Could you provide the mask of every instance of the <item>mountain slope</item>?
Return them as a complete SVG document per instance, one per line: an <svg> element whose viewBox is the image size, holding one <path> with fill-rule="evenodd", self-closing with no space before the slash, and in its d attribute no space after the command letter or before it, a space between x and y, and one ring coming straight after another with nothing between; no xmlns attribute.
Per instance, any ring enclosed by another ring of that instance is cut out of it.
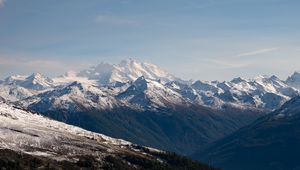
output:
<svg viewBox="0 0 300 170"><path fill-rule="evenodd" d="M285 103L280 109L279 109L268 115L263 117L246 127L221 140L220 140L213 144L205 151L194 155L196 157L208 160L213 164L229 170L237 170L242 169L246 170L257 169L269 170L290 169L299 169L300 141L300 97L296 97Z"/></svg>
<svg viewBox="0 0 300 170"><path fill-rule="evenodd" d="M51 120L40 115L36 114L10 106L4 103L0 103L0 165L9 169L39 169L44 168L49 169L80 169L84 168L91 169L176 169L215 169L204 164L183 157L149 148L141 147L119 139L114 139L100 134L94 133L72 126L59 122Z"/></svg>

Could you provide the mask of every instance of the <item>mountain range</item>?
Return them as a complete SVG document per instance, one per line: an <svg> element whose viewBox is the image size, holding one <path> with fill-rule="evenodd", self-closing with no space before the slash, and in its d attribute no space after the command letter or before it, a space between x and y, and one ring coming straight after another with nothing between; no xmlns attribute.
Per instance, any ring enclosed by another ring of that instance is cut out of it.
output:
<svg viewBox="0 0 300 170"><path fill-rule="evenodd" d="M228 104L247 108L251 107L272 110L278 108L285 102L299 94L300 74L296 72L286 80L281 80L275 76L258 76L253 79L234 78L230 81L218 82L220 81L185 81L170 74L164 70L153 64L139 62L131 59L121 61L118 65L102 63L89 69L77 72L69 72L62 76L51 78L46 77L39 73L35 73L29 76L14 75L7 78L1 82L1 88L0 95L10 101L18 101L30 97L37 96L43 93L49 93L49 91L56 91L60 89L71 87L74 82L86 87L91 87L88 93L93 93L93 90L102 90L101 95L116 99L112 104L116 105L121 104L129 106L142 108L143 106L133 102L138 98L133 96L140 94L139 92L145 92L145 96L148 101L153 103L152 110L156 107L161 107L165 104L183 105L193 104L217 108L222 108L222 106ZM108 99L102 103L109 103L113 99ZM105 109L102 105L101 108ZM150 94L152 90L153 94Z"/></svg>
<svg viewBox="0 0 300 170"><path fill-rule="evenodd" d="M61 76L50 78L38 73L27 76L13 75L0 82L0 96L3 101L33 112L37 112L50 118L83 128L91 131L126 140L138 144L165 150L173 151L199 159L211 159L205 156L215 152L211 147L212 143L223 144L222 140L235 134L245 127L249 126L261 119L269 116L286 105L284 103L295 100L300 92L300 73L296 72L284 81L275 76L258 76L252 79L236 78L229 81L186 81L173 75L153 64L140 62L132 59L122 60L119 64L112 64L102 63L94 67L77 72L68 72ZM218 165L228 167L220 161L216 161Z"/></svg>

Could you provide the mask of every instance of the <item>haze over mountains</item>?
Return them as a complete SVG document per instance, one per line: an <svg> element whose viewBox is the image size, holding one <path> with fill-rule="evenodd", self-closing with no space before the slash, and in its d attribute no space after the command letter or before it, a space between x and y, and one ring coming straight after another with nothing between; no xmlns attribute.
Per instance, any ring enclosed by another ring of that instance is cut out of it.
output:
<svg viewBox="0 0 300 170"><path fill-rule="evenodd" d="M128 59L114 65L102 63L94 67L78 72L69 72L59 77L49 78L37 73L28 76L14 75L3 80L0 85L0 97L8 103L37 112L53 119L106 135L127 140L131 142L160 149L174 151L181 154L193 156L194 158L207 159L206 154L215 153L214 148L210 149L212 143L220 141L215 148L224 143L222 138L226 139L229 135L240 134L236 138L243 137L239 132L241 128L248 126L264 117L268 117L271 112L286 106L286 102L295 100L300 92L300 73L296 72L286 80L282 80L275 76L258 76L252 79L235 78L229 81L185 81L150 63L143 63L132 59ZM230 167L220 161L216 161L217 165L225 168ZM235 157L228 157L231 163ZM219 153L215 155L220 160Z"/></svg>

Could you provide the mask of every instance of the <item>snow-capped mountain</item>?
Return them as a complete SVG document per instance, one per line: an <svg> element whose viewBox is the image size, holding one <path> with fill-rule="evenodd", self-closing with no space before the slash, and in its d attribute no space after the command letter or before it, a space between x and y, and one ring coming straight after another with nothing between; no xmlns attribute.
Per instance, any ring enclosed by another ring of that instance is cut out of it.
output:
<svg viewBox="0 0 300 170"><path fill-rule="evenodd" d="M42 90L53 87L54 86L53 81L53 80L39 73L35 73L29 76L25 76L17 75L11 76L5 79L2 84L7 85L15 85L23 87L27 89L36 90Z"/></svg>
<svg viewBox="0 0 300 170"><path fill-rule="evenodd" d="M28 108L31 105L38 105L40 109L53 110L63 110L71 112L72 111L88 110L93 109L101 110L110 109L114 107L118 106L119 102L115 98L114 96L119 89L118 88L98 87L93 85L80 83L78 82L73 82L73 83L58 87L53 90L45 91L47 92L37 94L19 102L19 103Z"/></svg>
<svg viewBox="0 0 300 170"><path fill-rule="evenodd" d="M133 82L129 82L120 86L98 86L76 82L47 91L27 98L18 102L25 107L37 106L42 109L47 110L59 110L78 111L95 109L98 110L103 110L117 108L121 106L130 108L148 110L154 110L160 108L169 109L175 106L186 106L193 103L187 100L180 94L157 81L146 79L142 76Z"/></svg>
<svg viewBox="0 0 300 170"><path fill-rule="evenodd" d="M125 83L130 81L134 81L138 78L142 76L148 79L155 80L159 80L163 82L167 82L173 80L179 79L159 67L153 64L145 62L139 62L135 60L131 59L127 59L122 61L118 64L101 63L96 66L90 68L85 70L83 70L77 73L69 73L64 76L67 79L77 79L76 82L79 79L96 80L97 84L104 85L115 83Z"/></svg>
<svg viewBox="0 0 300 170"><path fill-rule="evenodd" d="M91 132L80 128L55 121L35 113L30 112L2 102L0 102L0 160L2 169L63 169L149 169L165 169L166 167L173 169L188 167L192 169L215 169L207 165L194 161L192 163L186 162L187 158L177 156L166 152L151 148L136 145L126 141L109 137L101 134ZM173 162L176 161L185 162L180 165Z"/></svg>
<svg viewBox="0 0 300 170"><path fill-rule="evenodd" d="M232 80L223 82L215 81L208 82L199 80L192 83L187 83L172 75L152 64L139 62L132 59L128 59L114 65L102 63L89 69L78 72L69 72L62 76L51 79L37 73L29 76L12 76L5 79L0 85L0 96L10 101L14 101L25 100L21 102L26 106L40 102L47 103L48 107L62 108L83 106L87 108L110 109L114 107L122 105L134 108L153 109L162 107L166 108L178 105L202 105L219 109L226 104L232 104L241 107L252 107L272 110L277 108L292 97L299 95L299 91L296 84L300 74L295 73L284 82L275 76L259 76L253 79L244 79L239 77ZM74 90L65 90L69 88Z"/></svg>
<svg viewBox="0 0 300 170"><path fill-rule="evenodd" d="M4 98L5 100L14 102L17 101L21 100L34 95L35 94L37 94L38 93L29 89L27 89L23 87L15 85L8 85L0 84L0 96Z"/></svg>
<svg viewBox="0 0 300 170"><path fill-rule="evenodd" d="M290 76L289 76L285 82L287 82L285 83L292 87L294 87L298 89L300 89L300 74L299 72L295 72Z"/></svg>
<svg viewBox="0 0 300 170"><path fill-rule="evenodd" d="M266 76L259 76L251 80L240 78L236 78L228 82L217 82L219 81L205 82L197 81L191 85L199 94L204 104L214 106L226 103L232 103L241 105L246 106L269 109L274 109L279 107L285 102L291 98L295 96L299 95L299 91L295 88L291 87L281 80L275 76L268 77Z"/></svg>
<svg viewBox="0 0 300 170"><path fill-rule="evenodd" d="M36 94L21 101L23 106L36 105L40 105L39 108L69 110L95 109L102 110L116 108L120 106L125 106L131 108L149 110L170 109L177 106L183 106L187 107L191 105L198 105L221 109L224 104L231 104L245 108L249 107L266 109L270 110L278 108L286 101L299 94L298 90L285 84L280 80L274 76L270 77L258 77L252 80L239 79L235 79L229 82L204 82L196 81L194 84L190 85L175 81L164 84L159 81L151 80L141 76L136 81L116 85L102 86L98 86L88 83L76 82L55 88L51 90Z"/></svg>
<svg viewBox="0 0 300 170"><path fill-rule="evenodd" d="M16 75L8 77L1 83L0 84L0 95L8 101L12 101L13 102L27 98L37 94L45 91L50 90L54 87L53 80L47 77L46 77L39 73L34 73L33 75L27 76Z"/></svg>
<svg viewBox="0 0 300 170"><path fill-rule="evenodd" d="M230 81L226 82L221 82L215 81L209 82L195 81L191 86L177 82L167 83L168 87L176 91L186 98L187 98L194 103L208 106L213 107L220 107L227 103L237 104L244 107L252 107L270 109L274 109L282 105L286 101L293 97L298 95L299 91L294 88L289 86L275 76L267 77L260 76L252 80L248 80L240 78L236 78Z"/></svg>
<svg viewBox="0 0 300 170"><path fill-rule="evenodd" d="M119 99L124 103L134 107L135 106L143 108L147 108L151 109L156 108L172 108L172 105L178 105L183 106L188 104L183 96L164 85L161 82L153 80L147 79L143 76L141 76L130 85L124 92L120 93L117 97Z"/></svg>

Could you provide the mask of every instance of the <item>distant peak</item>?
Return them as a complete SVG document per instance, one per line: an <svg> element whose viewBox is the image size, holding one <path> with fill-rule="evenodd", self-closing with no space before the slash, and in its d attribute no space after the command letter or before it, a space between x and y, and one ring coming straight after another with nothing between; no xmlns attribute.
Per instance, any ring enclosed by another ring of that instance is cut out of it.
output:
<svg viewBox="0 0 300 170"><path fill-rule="evenodd" d="M145 82L146 80L144 76L141 76L134 81L136 82Z"/></svg>
<svg viewBox="0 0 300 170"><path fill-rule="evenodd" d="M119 64L119 66L126 66L131 65L135 63L141 63L136 60L132 58L127 58L129 59L123 59Z"/></svg>
<svg viewBox="0 0 300 170"><path fill-rule="evenodd" d="M28 78L41 78L45 76L40 73L35 73L31 74Z"/></svg>
<svg viewBox="0 0 300 170"><path fill-rule="evenodd" d="M110 66L112 65L106 62L102 62L104 61L100 62L97 66L92 67L92 68L102 66Z"/></svg>
<svg viewBox="0 0 300 170"><path fill-rule="evenodd" d="M295 71L292 75L291 77L298 78L300 78L300 73Z"/></svg>
<svg viewBox="0 0 300 170"><path fill-rule="evenodd" d="M28 76L20 75L14 75L10 76L5 79L6 81L13 80L23 80Z"/></svg>
<svg viewBox="0 0 300 170"><path fill-rule="evenodd" d="M246 80L240 77L238 77L233 79L232 78L231 82L234 83L246 82Z"/></svg>
<svg viewBox="0 0 300 170"><path fill-rule="evenodd" d="M254 80L255 81L264 81L266 79L271 78L269 76L265 75L259 75L255 77Z"/></svg>
<svg viewBox="0 0 300 170"><path fill-rule="evenodd" d="M71 86L81 86L83 84L77 81L75 81L70 84L68 85Z"/></svg>
<svg viewBox="0 0 300 170"><path fill-rule="evenodd" d="M133 82L141 76L145 76L143 77L150 80L161 80L162 84L174 80L180 80L169 73L160 67L150 63L140 62L132 58L129 58L124 60L117 64L113 64L101 63L96 66L86 69L74 74L72 77L77 77L86 78L90 80L94 80L98 82L98 84L109 84L117 82L125 83L126 82Z"/></svg>
<svg viewBox="0 0 300 170"><path fill-rule="evenodd" d="M65 86L69 89L73 89L72 88L76 87L80 89L84 89L84 86L81 82L75 81L71 83L67 86Z"/></svg>
<svg viewBox="0 0 300 170"><path fill-rule="evenodd" d="M192 84L195 85L201 85L205 84L203 81L199 80L196 81Z"/></svg>
<svg viewBox="0 0 300 170"><path fill-rule="evenodd" d="M42 74L38 72L31 74L34 76L42 76Z"/></svg>
<svg viewBox="0 0 300 170"><path fill-rule="evenodd" d="M300 81L300 73L296 71L292 74L292 75L288 77L287 81L289 82L296 81Z"/></svg>
<svg viewBox="0 0 300 170"><path fill-rule="evenodd" d="M64 76L69 77L76 77L77 72L73 71L67 71L64 75Z"/></svg>
<svg viewBox="0 0 300 170"><path fill-rule="evenodd" d="M34 81L32 80L40 81L44 81L53 82L52 79L51 79L40 73L34 73L32 74L25 79L27 80Z"/></svg>
<svg viewBox="0 0 300 170"><path fill-rule="evenodd" d="M275 80L280 80L276 75L272 75L270 78L270 79Z"/></svg>
<svg viewBox="0 0 300 170"><path fill-rule="evenodd" d="M297 72L295 72L290 76L289 76L285 82L289 85L291 86L299 89L300 87L300 73L296 71Z"/></svg>
<svg viewBox="0 0 300 170"><path fill-rule="evenodd" d="M141 87L145 89L147 88L147 83L148 83L144 76L142 76L140 77L134 81L134 85L137 87Z"/></svg>

